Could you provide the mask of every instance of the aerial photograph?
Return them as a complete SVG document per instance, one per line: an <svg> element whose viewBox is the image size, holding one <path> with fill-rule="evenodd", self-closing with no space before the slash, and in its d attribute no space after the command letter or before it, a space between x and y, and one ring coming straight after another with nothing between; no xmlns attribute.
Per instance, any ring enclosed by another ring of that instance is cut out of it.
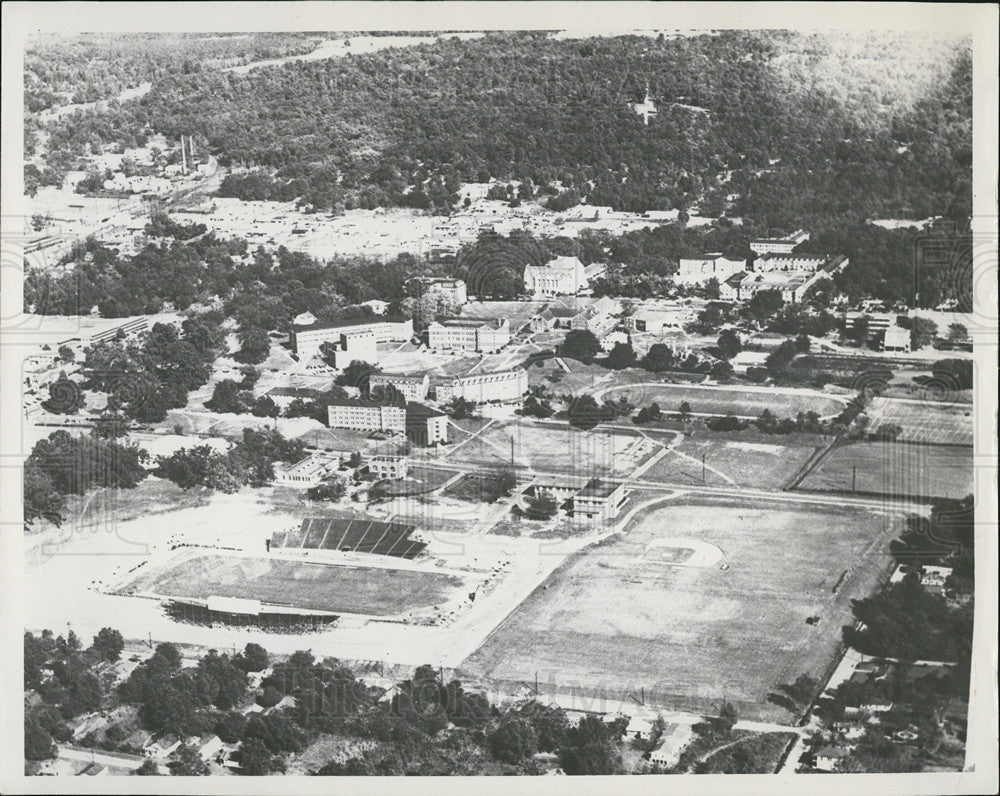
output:
<svg viewBox="0 0 1000 796"><path fill-rule="evenodd" d="M988 466L976 441L975 410L988 375L974 365L974 347L997 342L975 307L977 248L973 207L974 39L968 30L651 28L381 29L282 31L278 10L273 31L128 32L32 32L23 45L23 109L23 212L4 236L4 290L21 294L17 317L4 317L5 389L18 393L16 427L4 430L23 470L23 552L18 553L20 618L6 620L23 640L24 777L483 776L958 773L973 770L968 754L976 590L976 470ZM11 239L24 255L15 280L6 270Z"/></svg>

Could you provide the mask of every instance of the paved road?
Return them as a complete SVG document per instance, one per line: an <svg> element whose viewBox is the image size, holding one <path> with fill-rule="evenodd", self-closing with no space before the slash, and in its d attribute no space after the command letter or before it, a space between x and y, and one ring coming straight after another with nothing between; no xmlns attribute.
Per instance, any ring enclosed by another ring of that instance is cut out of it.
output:
<svg viewBox="0 0 1000 796"><path fill-rule="evenodd" d="M86 762L94 762L105 766L133 770L140 768L147 758L142 756L111 754L103 751L65 745L60 745L57 752L57 756L64 759Z"/></svg>

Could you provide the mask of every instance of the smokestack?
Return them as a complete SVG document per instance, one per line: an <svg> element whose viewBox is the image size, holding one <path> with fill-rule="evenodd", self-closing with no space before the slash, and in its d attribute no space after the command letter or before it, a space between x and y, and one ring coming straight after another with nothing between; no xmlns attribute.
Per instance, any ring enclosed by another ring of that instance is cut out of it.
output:
<svg viewBox="0 0 1000 796"><path fill-rule="evenodd" d="M187 175L187 170L186 155L184 141L184 137L185 136L181 135L181 142L182 164L182 170L183 174Z"/></svg>
<svg viewBox="0 0 1000 796"><path fill-rule="evenodd" d="M188 136L189 142L189 151L193 162L195 153L193 142L193 136Z"/></svg>

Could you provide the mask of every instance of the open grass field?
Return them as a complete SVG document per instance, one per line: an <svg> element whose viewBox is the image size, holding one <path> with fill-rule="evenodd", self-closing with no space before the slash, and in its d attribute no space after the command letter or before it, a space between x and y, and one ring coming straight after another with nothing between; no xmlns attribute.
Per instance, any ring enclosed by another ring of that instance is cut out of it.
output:
<svg viewBox="0 0 1000 796"><path fill-rule="evenodd" d="M744 441L705 436L687 438L646 472L642 479L678 484L702 484L702 455L705 463L704 473L706 485L735 485L759 488L783 488L795 476L817 449L824 445L820 435L769 436L766 441Z"/></svg>
<svg viewBox="0 0 1000 796"><path fill-rule="evenodd" d="M821 417L839 413L844 405L844 401L828 396L806 393L784 392L771 388L758 390L736 387L717 387L676 384L646 384L620 387L606 391L600 397L605 400L616 400L625 395L634 405L643 406L656 402L664 412L677 412L682 402L690 404L691 412L698 414L730 414L743 417L758 417L766 408L779 417L794 417L800 412L816 411Z"/></svg>
<svg viewBox="0 0 1000 796"><path fill-rule="evenodd" d="M850 621L850 599L868 595L892 565L884 547L899 528L886 516L858 509L824 508L796 509L769 503L741 504L719 500L687 500L662 506L636 518L625 531L569 558L510 615L460 667L469 676L504 682L533 682L537 672L542 690L572 692L584 699L601 695L620 700L644 687L648 704L709 712L724 698L735 704L741 717L788 721L785 710L765 700L772 687L806 673L818 677L830 663L839 644L842 625ZM725 565L678 566L648 553L660 539L679 547L684 539L720 547ZM820 616L819 624L806 625L806 617Z"/></svg>
<svg viewBox="0 0 1000 796"><path fill-rule="evenodd" d="M128 592L148 592L164 597L204 599L210 596L220 596L259 600L263 603L327 611L383 616L395 615L409 610L429 608L448 599L452 592L463 585L459 578L444 574L370 567L352 567L274 559L211 555L201 555L180 562L159 571L142 575L128 587Z"/></svg>
<svg viewBox="0 0 1000 796"><path fill-rule="evenodd" d="M805 478L798 488L806 490L851 492L853 471L856 466L855 490L859 492L907 496L925 499L940 497L960 498L973 491L973 453L971 447L875 442L860 442L834 448Z"/></svg>
<svg viewBox="0 0 1000 796"><path fill-rule="evenodd" d="M870 425L873 429L881 425L894 424L900 426L902 431L898 438L902 441L972 446L974 433L973 406L957 406L926 401L903 401L880 398L875 398L865 412L871 417Z"/></svg>

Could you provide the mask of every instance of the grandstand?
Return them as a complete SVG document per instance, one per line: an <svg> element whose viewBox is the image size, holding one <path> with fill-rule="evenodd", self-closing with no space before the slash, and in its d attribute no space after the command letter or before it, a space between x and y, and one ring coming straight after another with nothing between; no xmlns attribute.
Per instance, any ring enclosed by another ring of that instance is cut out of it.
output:
<svg viewBox="0 0 1000 796"><path fill-rule="evenodd" d="M273 532L270 549L313 549L368 553L413 559L426 547L426 543L411 540L410 535L417 529L412 525L363 519L313 518L304 518L301 527L295 530Z"/></svg>

